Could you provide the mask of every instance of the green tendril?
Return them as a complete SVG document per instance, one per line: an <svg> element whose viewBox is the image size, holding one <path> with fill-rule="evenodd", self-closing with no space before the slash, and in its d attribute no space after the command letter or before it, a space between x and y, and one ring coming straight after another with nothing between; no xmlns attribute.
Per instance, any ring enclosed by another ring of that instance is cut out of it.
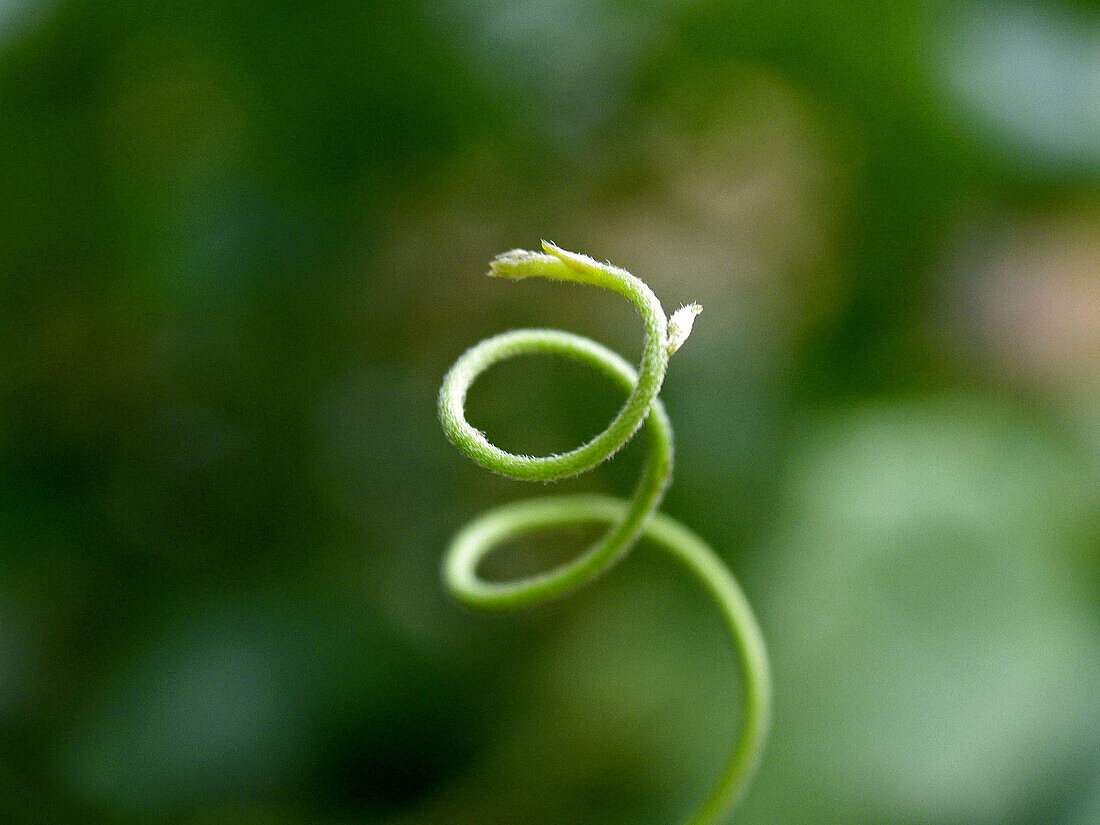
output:
<svg viewBox="0 0 1100 825"><path fill-rule="evenodd" d="M514 279L538 277L596 285L624 296L636 307L645 324L644 347L637 371L615 353L588 338L556 330L536 329L510 331L484 340L464 353L445 376L439 395L439 417L447 437L458 449L484 468L514 479L552 481L585 472L613 456L644 424L650 447L635 493L629 501L594 495L555 496L531 499L498 507L473 520L455 536L445 556L442 576L454 597L473 608L501 611L542 604L593 581L623 557L643 534L685 564L716 601L732 639L742 683L741 732L713 789L684 825L715 825L742 795L757 767L767 733L771 692L768 662L762 634L742 591L715 552L690 530L657 511L672 474L673 432L659 394L670 357L686 340L700 307L689 304L666 319L662 304L644 283L624 270L543 242L543 252L512 250L492 261L489 275ZM554 354L594 367L628 394L625 403L604 431L571 452L539 457L509 453L490 443L465 417L466 392L481 373L501 361L528 354ZM478 575L479 564L496 546L537 530L575 524L605 524L608 531L582 554L550 571L510 581L487 581Z"/></svg>

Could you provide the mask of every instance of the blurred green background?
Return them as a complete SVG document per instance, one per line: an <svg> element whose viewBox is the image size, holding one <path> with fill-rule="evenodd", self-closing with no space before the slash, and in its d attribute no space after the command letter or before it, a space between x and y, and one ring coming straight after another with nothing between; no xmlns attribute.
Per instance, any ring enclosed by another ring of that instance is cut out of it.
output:
<svg viewBox="0 0 1100 825"><path fill-rule="evenodd" d="M492 255L546 238L628 268L648 281L670 310L692 300L705 306L690 342L674 357L663 394L678 432L678 472L664 509L710 540L743 582L770 640L777 682L774 737L738 823L1097 825L1100 808L1100 8L1089 2L579 0L359 2L1 0L0 38L0 820L16 823L530 823L674 823L714 777L737 724L736 674L713 610L686 575L644 545L601 583L559 604L519 616L474 616L445 598L436 571L449 535L486 506L541 492L476 469L446 443L434 419L435 392L450 362L483 336L523 325L571 328L637 357L641 326L623 301L580 287L483 279ZM472 392L470 418L503 447L538 452L567 449L599 430L621 399L581 368L536 359L498 366ZM644 449L636 444L607 466L557 489L628 492ZM504 575L581 547L582 533L555 537L499 562Z"/></svg>

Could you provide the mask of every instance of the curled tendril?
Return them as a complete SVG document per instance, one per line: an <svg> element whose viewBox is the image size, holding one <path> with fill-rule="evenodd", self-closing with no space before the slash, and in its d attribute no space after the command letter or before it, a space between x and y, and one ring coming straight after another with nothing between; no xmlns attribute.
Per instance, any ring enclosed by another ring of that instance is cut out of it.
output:
<svg viewBox="0 0 1100 825"><path fill-rule="evenodd" d="M645 323L645 342L637 371L615 353L588 338L556 330L532 329L511 331L481 341L461 356L445 377L439 395L439 417L448 439L479 465L512 479L552 481L588 471L613 455L644 425L651 446L638 484L630 501L595 495L550 496L513 503L486 512L464 527L454 538L444 558L443 576L454 597L475 608L505 610L542 604L592 581L625 555L642 534L683 562L714 598L731 635L742 683L741 732L713 789L684 825L713 825L721 820L743 793L756 769L767 733L771 692L768 662L761 632L745 597L725 565L707 544L673 519L656 512L670 479L673 460L672 430L663 405L657 397L671 356L689 336L698 305L685 306L667 319L659 300L643 282L624 270L543 242L543 252L512 250L493 259L489 275L514 279L538 277L592 284L621 294L635 306ZM470 386L482 372L501 361L527 354L552 354L572 359L597 369L629 395L605 430L573 451L542 457L513 454L496 447L465 420L465 399ZM508 540L545 528L583 523L608 525L607 532L579 556L553 570L510 581L488 581L478 576L478 564L495 547Z"/></svg>

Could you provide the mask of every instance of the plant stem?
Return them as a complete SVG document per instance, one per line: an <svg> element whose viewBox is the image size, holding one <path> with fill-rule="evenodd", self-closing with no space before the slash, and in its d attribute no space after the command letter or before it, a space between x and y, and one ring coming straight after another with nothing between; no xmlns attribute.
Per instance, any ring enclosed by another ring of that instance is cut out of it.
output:
<svg viewBox="0 0 1100 825"><path fill-rule="evenodd" d="M439 396L439 416L447 437L466 455L488 469L518 480L557 480L589 470L619 451L644 423L650 448L637 487L629 502L604 496L552 496L511 503L486 512L460 530L444 557L443 576L450 593L469 606L489 610L509 610L546 603L594 580L621 559L643 534L684 563L716 601L730 633L742 680L742 717L739 735L719 780L684 825L715 825L742 795L756 769L767 735L771 693L769 669L762 634L743 593L715 552L690 530L657 511L670 480L673 463L673 435L668 417L658 397L670 356L686 339L699 306L682 307L669 322L653 291L628 272L543 242L544 253L515 250L497 257L491 265L490 275L512 278L541 277L591 284L617 292L635 304L645 324L645 340L638 372L615 353L590 339L557 330L533 329L507 332L482 341L459 358L445 377ZM466 421L464 405L468 389L482 372L505 359L527 354L553 354L583 363L602 373L629 395L607 428L584 445L566 453L542 457L513 454L496 447ZM476 571L482 559L503 542L540 529L578 523L607 523L608 531L579 556L549 571L506 582L484 580Z"/></svg>

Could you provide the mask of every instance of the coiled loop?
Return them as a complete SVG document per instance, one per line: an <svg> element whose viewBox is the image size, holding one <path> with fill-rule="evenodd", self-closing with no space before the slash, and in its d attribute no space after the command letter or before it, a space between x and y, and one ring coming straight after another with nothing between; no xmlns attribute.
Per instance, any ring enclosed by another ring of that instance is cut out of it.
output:
<svg viewBox="0 0 1100 825"><path fill-rule="evenodd" d="M454 596L470 606L496 611L542 604L590 582L624 556L643 533L686 564L717 602L733 640L742 680L742 728L721 777L687 825L713 825L737 800L754 772L766 735L770 701L770 678L763 638L745 597L723 563L701 539L671 519L656 512L672 474L673 436L665 409L657 398L670 357L686 339L699 306L683 307L667 320L659 300L643 282L625 271L543 242L543 253L514 250L494 259L489 275L512 278L536 276L591 284L615 291L634 303L645 323L645 343L637 372L617 354L588 338L556 330L534 329L511 331L482 341L460 357L445 377L439 396L439 415L446 435L462 452L487 469L520 480L555 480L588 471L620 450L644 423L650 448L635 493L628 502L604 496L553 496L526 500L489 510L467 525L454 538L444 558L444 581ZM528 354L550 354L573 359L597 369L628 394L627 399L607 429L573 451L544 457L524 456L499 449L466 421L464 407L468 389L482 372L501 361ZM582 554L553 570L512 581L487 581L477 574L479 562L501 543L536 530L576 523L607 524L609 530Z"/></svg>

